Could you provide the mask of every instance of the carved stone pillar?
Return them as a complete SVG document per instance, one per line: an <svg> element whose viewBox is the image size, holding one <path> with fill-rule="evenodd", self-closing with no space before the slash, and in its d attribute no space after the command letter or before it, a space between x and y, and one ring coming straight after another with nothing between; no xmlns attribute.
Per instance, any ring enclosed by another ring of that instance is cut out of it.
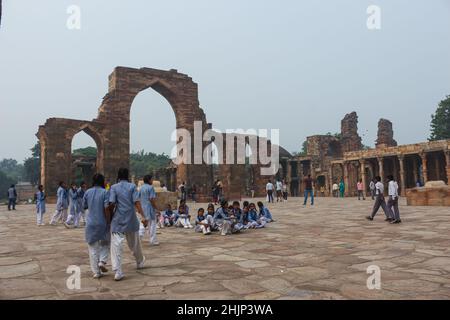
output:
<svg viewBox="0 0 450 320"><path fill-rule="evenodd" d="M383 184L385 179L384 174L384 159L381 157L379 157L378 159L377 157L379 169L379 176L381 177L381 181Z"/></svg>
<svg viewBox="0 0 450 320"><path fill-rule="evenodd" d="M423 184L425 185L428 180L427 160L427 156L426 153L421 153L420 155L422 162L422 172Z"/></svg>
<svg viewBox="0 0 450 320"><path fill-rule="evenodd" d="M363 193L365 197L366 195L367 186L366 183L366 178L365 163L365 159L362 159L359 161L360 165L360 169L361 177L363 185Z"/></svg>
<svg viewBox="0 0 450 320"><path fill-rule="evenodd" d="M405 168L405 164L404 162L405 160L403 155L399 155L398 157L400 168L400 194L401 196L405 196L406 194L406 181Z"/></svg>
<svg viewBox="0 0 450 320"><path fill-rule="evenodd" d="M343 172L344 178L345 192L345 196L349 196L350 195L349 188L349 184L348 167L348 163L349 162L345 161L343 163Z"/></svg>
<svg viewBox="0 0 450 320"><path fill-rule="evenodd" d="M446 168L447 180L447 184L450 185L450 150L449 150L445 153L446 159Z"/></svg>

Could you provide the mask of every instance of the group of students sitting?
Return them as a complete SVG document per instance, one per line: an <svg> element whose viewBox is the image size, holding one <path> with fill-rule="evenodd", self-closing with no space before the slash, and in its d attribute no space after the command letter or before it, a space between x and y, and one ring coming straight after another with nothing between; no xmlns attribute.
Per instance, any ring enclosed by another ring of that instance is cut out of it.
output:
<svg viewBox="0 0 450 320"><path fill-rule="evenodd" d="M258 210L255 204L244 200L242 209L239 201L234 201L230 206L227 200L222 200L219 208L215 209L214 204L209 204L206 211L204 208L199 208L193 226L191 223L191 216L189 212L189 208L182 199L177 210L172 210L170 203L166 210L162 212L158 223L160 227L176 227L190 229L195 229L195 232L199 232L208 235L217 230L222 236L240 232L247 229L257 229L265 227L266 224L274 221L271 213L267 207L261 202L257 202Z"/></svg>

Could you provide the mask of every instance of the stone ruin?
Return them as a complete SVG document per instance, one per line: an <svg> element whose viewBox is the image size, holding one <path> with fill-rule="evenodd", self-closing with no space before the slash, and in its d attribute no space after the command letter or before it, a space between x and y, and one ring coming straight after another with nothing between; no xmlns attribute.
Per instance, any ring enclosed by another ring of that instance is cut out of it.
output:
<svg viewBox="0 0 450 320"><path fill-rule="evenodd" d="M398 146L396 140L394 140L394 135L392 122L386 119L380 119L378 123L378 132L377 136L376 147L379 148Z"/></svg>
<svg viewBox="0 0 450 320"><path fill-rule="evenodd" d="M151 88L163 96L172 107L176 120L176 129L186 129L193 138L195 123L201 123L202 132L212 128L212 124L207 122L205 114L199 103L198 94L198 86L190 77L175 70L166 71L148 68L137 69L117 66L109 77L109 89L98 110L98 116L90 121L59 118L49 118L45 124L40 126L37 135L41 145L41 182L45 187L50 198L54 197L59 181L70 182L73 178L73 169L81 167L86 181L90 181L88 175L93 175L93 169L104 174L108 182L115 182L118 167L129 167L130 133L130 111L134 99L141 91ZM263 195L266 177L260 176L261 165L230 164L219 164L217 168L201 159L197 164L182 163L171 167L163 174L163 182L173 191L184 181L189 185L196 184L199 201L210 200L212 187L215 179L222 179L224 195L229 198L238 198L245 195L245 189L249 184L256 185L256 195ZM93 138L97 148L97 156L94 164L83 161L74 162L71 150L72 139L81 130ZM242 139L247 144L250 139L256 139L259 148L265 144L269 151L271 146L270 140L251 135L240 135L235 139ZM237 143L226 145L227 134L216 133L216 137L221 134L224 142L222 155L227 155L226 151L237 152ZM282 156L291 156L287 151L279 147ZM192 160L195 147L193 139L191 139ZM204 142L204 148L214 141L211 137L211 141ZM183 157L182 151L179 151L178 157ZM258 155L259 149L251 151ZM225 159L219 159L220 163L225 163Z"/></svg>

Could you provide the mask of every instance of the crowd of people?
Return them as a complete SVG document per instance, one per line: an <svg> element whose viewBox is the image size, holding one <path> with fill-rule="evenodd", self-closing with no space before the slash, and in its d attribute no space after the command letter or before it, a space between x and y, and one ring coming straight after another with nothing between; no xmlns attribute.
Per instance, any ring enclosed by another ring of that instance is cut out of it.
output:
<svg viewBox="0 0 450 320"><path fill-rule="evenodd" d="M222 237L252 229L264 228L266 224L274 221L271 213L267 207L261 202L254 203L244 202L242 206L238 201L234 201L230 206L227 200L222 199L218 208L211 202L206 209L199 208L195 217L191 216L185 197L181 199L177 210L173 210L169 204L165 211L159 212L155 201L156 193L152 185L153 181L150 175L144 177L142 186L138 187L133 183L129 182L129 171L125 167L118 170L117 183L111 186L105 182L105 177L99 173L94 175L91 188L87 189L86 183L81 183L78 187L73 183L69 189L64 182L60 182L58 187L56 209L50 221L50 225L55 225L59 222L71 229L79 227L81 221L85 226L85 239L87 243L91 268L94 278L100 278L108 271L107 262L110 256L115 281L123 280L124 276L122 267L124 242L126 242L136 261L136 269L142 269L145 264L145 258L142 251L141 241L148 232L150 245L159 245L157 238L157 229L169 227L192 229L197 232L207 235L217 231ZM37 214L37 226L44 226L43 217L46 210L46 195L41 184L35 195Z"/></svg>

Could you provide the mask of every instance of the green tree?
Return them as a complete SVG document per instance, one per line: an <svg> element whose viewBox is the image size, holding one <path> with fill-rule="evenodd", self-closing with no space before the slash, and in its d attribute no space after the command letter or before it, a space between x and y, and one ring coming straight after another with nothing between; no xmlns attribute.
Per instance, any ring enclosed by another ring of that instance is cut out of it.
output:
<svg viewBox="0 0 450 320"><path fill-rule="evenodd" d="M431 135L429 139L431 141L450 139L450 96L445 97L447 98L440 102L434 115L432 115L431 128Z"/></svg>
<svg viewBox="0 0 450 320"><path fill-rule="evenodd" d="M130 154L130 168L131 174L137 177L142 177L147 174L151 174L155 170L161 169L166 167L170 164L171 160L169 156L164 153L160 154L156 154L151 152L147 153L143 150L138 152L134 152Z"/></svg>
<svg viewBox="0 0 450 320"><path fill-rule="evenodd" d="M7 176L4 172L0 171L0 199L7 199L7 191L12 184L16 184L18 182L12 178Z"/></svg>
<svg viewBox="0 0 450 320"><path fill-rule="evenodd" d="M24 160L24 176L26 180L32 184L36 185L40 183L40 169L41 163L40 159L41 151L40 143L38 142L30 149L32 154L32 155Z"/></svg>
<svg viewBox="0 0 450 320"><path fill-rule="evenodd" d="M97 155L97 148L93 147L85 147L87 148L82 148L74 150L72 153L72 155L79 156L96 157Z"/></svg>
<svg viewBox="0 0 450 320"><path fill-rule="evenodd" d="M11 159L4 159L0 161L0 171L1 171L8 177L17 182L18 181L22 180L24 175L24 167L23 165L18 163L17 160Z"/></svg>

